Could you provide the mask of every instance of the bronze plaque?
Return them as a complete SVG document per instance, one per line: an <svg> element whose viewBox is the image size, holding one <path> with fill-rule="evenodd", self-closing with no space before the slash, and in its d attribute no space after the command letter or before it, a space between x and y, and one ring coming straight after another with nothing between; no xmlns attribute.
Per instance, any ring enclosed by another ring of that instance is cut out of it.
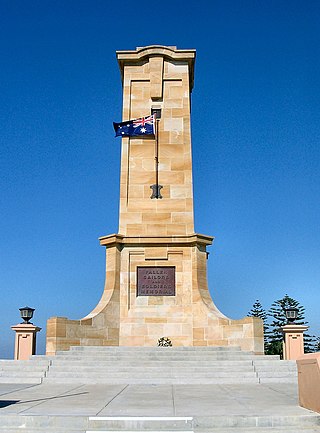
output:
<svg viewBox="0 0 320 433"><path fill-rule="evenodd" d="M159 266L157 267L137 267L137 296L175 296L175 266Z"/></svg>

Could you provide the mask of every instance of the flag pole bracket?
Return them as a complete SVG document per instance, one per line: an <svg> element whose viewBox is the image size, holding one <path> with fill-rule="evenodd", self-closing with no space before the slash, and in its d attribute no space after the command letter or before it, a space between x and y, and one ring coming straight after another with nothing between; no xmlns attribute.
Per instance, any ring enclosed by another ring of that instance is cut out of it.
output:
<svg viewBox="0 0 320 433"><path fill-rule="evenodd" d="M150 198L153 199L161 199L163 198L160 191L163 187L163 186L158 184L154 184L149 187L152 189L152 194Z"/></svg>

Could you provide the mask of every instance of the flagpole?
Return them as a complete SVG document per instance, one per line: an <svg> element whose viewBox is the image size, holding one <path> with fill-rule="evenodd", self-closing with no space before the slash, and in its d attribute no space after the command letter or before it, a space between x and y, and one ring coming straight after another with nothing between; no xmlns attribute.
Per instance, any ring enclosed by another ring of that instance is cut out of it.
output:
<svg viewBox="0 0 320 433"><path fill-rule="evenodd" d="M159 187L159 166L158 168L159 162L159 157L158 134L159 124L157 123L161 120L156 117L155 122L156 120L155 127L156 131L155 138L155 156L156 174L156 198L158 199L160 194Z"/></svg>
<svg viewBox="0 0 320 433"><path fill-rule="evenodd" d="M155 113L154 116L154 124L155 146L155 158L154 156L155 162L155 184L151 185L150 187L152 190L152 194L150 198L153 199L162 199L162 194L161 196L160 190L162 189L162 185L159 185L159 126L160 118L158 119Z"/></svg>

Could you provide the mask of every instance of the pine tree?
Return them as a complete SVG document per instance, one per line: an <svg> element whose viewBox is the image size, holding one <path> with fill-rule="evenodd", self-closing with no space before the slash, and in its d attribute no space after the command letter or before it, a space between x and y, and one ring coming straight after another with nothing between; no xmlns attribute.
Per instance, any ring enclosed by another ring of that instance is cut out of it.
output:
<svg viewBox="0 0 320 433"><path fill-rule="evenodd" d="M267 318L267 314L265 310L263 309L262 305L259 300L256 300L252 307L252 308L248 314L249 317L258 317L262 319L264 323L266 322Z"/></svg>
<svg viewBox="0 0 320 433"><path fill-rule="evenodd" d="M320 348L319 343L319 336L318 338L314 335L310 335L306 333L304 333L304 352L307 353L311 353L319 351Z"/></svg>
<svg viewBox="0 0 320 433"><path fill-rule="evenodd" d="M266 335L268 330L267 317L267 312L263 309L262 305L259 300L256 300L248 314L249 317L257 317L261 319L262 319L263 323L264 333L264 345L266 351L267 338Z"/></svg>

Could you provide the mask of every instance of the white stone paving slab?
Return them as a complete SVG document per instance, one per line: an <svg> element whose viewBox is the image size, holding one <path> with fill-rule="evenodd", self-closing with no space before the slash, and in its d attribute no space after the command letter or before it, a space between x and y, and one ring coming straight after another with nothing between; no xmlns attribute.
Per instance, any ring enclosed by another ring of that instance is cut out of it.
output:
<svg viewBox="0 0 320 433"><path fill-rule="evenodd" d="M116 416L210 416L227 414L256 416L261 415L300 415L313 413L298 406L297 386L293 384L270 384L224 385L83 385L45 384L30 386L22 386L2 384L0 388L0 416L7 414L44 415Z"/></svg>

